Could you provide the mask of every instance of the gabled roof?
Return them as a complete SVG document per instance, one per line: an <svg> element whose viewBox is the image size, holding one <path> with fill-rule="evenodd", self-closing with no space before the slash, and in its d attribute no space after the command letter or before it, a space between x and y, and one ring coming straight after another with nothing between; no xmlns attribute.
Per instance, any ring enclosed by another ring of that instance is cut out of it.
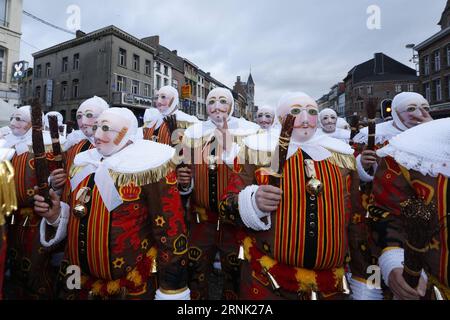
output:
<svg viewBox="0 0 450 320"><path fill-rule="evenodd" d="M353 83L373 81L407 80L417 80L416 70L413 69L401 63L382 53L377 53L377 66L375 61L375 57L356 66L351 69L345 79L352 77Z"/></svg>
<svg viewBox="0 0 450 320"><path fill-rule="evenodd" d="M67 41L37 52L33 54L33 58L37 58L60 51L66 49L88 42L96 39L100 37L112 34L142 49L155 54L155 48L143 42L139 39L118 28L113 25L111 25L92 32L82 36Z"/></svg>

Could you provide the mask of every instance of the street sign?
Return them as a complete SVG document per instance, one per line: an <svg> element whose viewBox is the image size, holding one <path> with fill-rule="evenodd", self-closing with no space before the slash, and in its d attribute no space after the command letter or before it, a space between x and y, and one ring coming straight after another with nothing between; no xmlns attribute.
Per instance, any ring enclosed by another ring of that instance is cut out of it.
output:
<svg viewBox="0 0 450 320"><path fill-rule="evenodd" d="M12 78L13 81L18 81L25 77L26 75L26 71L28 67L28 62L24 61L21 61L13 63Z"/></svg>
<svg viewBox="0 0 450 320"><path fill-rule="evenodd" d="M191 86L189 85L183 85L182 88L181 93L182 93L181 95L182 99L189 98L191 95Z"/></svg>
<svg viewBox="0 0 450 320"><path fill-rule="evenodd" d="M45 94L46 94L45 104L47 107L51 107L52 105L53 87L53 80L49 79L47 79L47 81L46 86L47 90Z"/></svg>

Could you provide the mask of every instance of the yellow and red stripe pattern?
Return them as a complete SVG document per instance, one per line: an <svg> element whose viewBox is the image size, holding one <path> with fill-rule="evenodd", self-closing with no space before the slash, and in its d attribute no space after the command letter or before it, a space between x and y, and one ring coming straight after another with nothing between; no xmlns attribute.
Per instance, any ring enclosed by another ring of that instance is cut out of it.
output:
<svg viewBox="0 0 450 320"><path fill-rule="evenodd" d="M111 276L109 250L109 242L110 214L106 208L96 186L93 186L91 194L91 206L89 213L86 231L87 235L85 247L89 269L89 274L95 277L108 280L111 280ZM69 258L72 264L80 265L79 231L80 223L80 219L71 216L68 228L68 250ZM74 191L73 194L77 194L78 190L86 186L89 183L90 175L84 179ZM72 199L71 208L75 206L76 199Z"/></svg>
<svg viewBox="0 0 450 320"><path fill-rule="evenodd" d="M442 225L440 229L440 235L441 251L439 271L439 281L445 285L449 286L449 276L448 278L449 267L449 219L447 214L449 209L448 206L448 177L444 177L443 175L439 175L437 179L437 195L438 217L438 221L442 221Z"/></svg>
<svg viewBox="0 0 450 320"><path fill-rule="evenodd" d="M159 128L157 136L158 139L157 142L168 145L171 145L171 135L168 126L164 121ZM143 131L143 139L153 141L152 137L153 137L155 129L155 125L151 128L144 128Z"/></svg>
<svg viewBox="0 0 450 320"><path fill-rule="evenodd" d="M12 164L14 168L15 172L15 176L14 177L15 181L17 198L19 206L25 203L29 200L32 195L27 194L26 179L25 180L28 164L29 154L30 153L26 152L20 155L15 155L12 159Z"/></svg>
<svg viewBox="0 0 450 320"><path fill-rule="evenodd" d="M208 165L206 160L211 151L211 145L206 146L201 154L199 149L195 149L196 155L196 161L201 161L201 164L196 164L194 167L194 192L193 197L195 205L206 209L207 210L211 210L210 201L210 197L209 172ZM228 165L221 163L218 159L217 169L217 185L215 189L216 191L217 203L219 203L227 187L229 179L233 171ZM220 153L217 158L221 159Z"/></svg>
<svg viewBox="0 0 450 320"><path fill-rule="evenodd" d="M305 267L306 257L315 257L313 263L307 267L317 270L323 270L342 265L344 261L346 241L344 236L345 226L345 208L344 204L345 182L340 170L337 166L326 160L314 163L317 177L323 184L324 188L322 194L318 196L314 208L306 207L310 197L305 188L308 179L305 173L304 164L304 156L300 150L286 161L283 174L282 185L283 197L277 211L274 226L274 258L282 263L299 267ZM317 232L313 236L314 246L307 245L306 240L311 235L306 222L312 213L316 215Z"/></svg>

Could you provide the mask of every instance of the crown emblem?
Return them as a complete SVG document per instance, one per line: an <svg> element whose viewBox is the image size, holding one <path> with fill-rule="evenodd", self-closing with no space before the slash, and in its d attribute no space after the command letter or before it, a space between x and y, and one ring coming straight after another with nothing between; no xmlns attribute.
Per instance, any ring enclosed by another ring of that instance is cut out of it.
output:
<svg viewBox="0 0 450 320"><path fill-rule="evenodd" d="M174 171L170 171L166 176L166 183L170 185L176 184L177 183L177 179L176 172Z"/></svg>
<svg viewBox="0 0 450 320"><path fill-rule="evenodd" d="M141 187L137 186L133 183L128 184L119 188L119 193L124 201L128 201L129 202L139 200L142 189Z"/></svg>

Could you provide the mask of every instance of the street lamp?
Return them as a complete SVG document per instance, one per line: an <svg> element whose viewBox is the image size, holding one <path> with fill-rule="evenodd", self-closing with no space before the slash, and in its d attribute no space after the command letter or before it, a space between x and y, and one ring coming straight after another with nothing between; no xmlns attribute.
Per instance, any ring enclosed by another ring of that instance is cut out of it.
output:
<svg viewBox="0 0 450 320"><path fill-rule="evenodd" d="M415 69L418 76L418 69L419 57L414 48L415 46L415 44L407 44L405 47L412 50L412 58L408 61L415 64Z"/></svg>

